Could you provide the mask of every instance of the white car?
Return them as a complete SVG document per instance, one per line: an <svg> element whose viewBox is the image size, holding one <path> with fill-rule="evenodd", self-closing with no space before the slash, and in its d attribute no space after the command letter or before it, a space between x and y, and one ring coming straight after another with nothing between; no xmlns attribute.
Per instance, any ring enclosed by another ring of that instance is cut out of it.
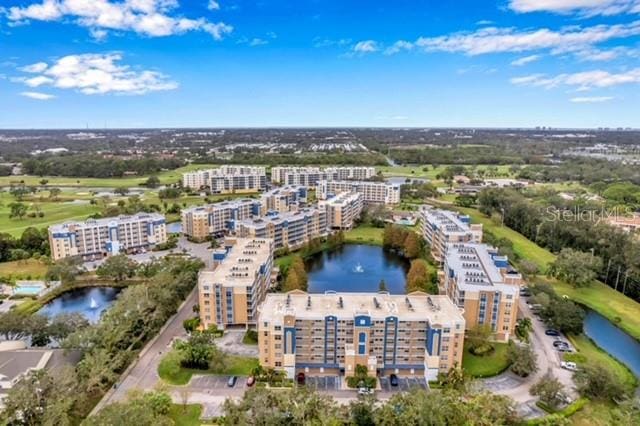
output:
<svg viewBox="0 0 640 426"><path fill-rule="evenodd" d="M374 394L374 390L372 389L364 388L364 387L358 389L358 394L361 395L372 395Z"/></svg>
<svg viewBox="0 0 640 426"><path fill-rule="evenodd" d="M577 371L578 369L578 368L575 362L568 362L562 361L560 364L562 368L563 368L570 371Z"/></svg>

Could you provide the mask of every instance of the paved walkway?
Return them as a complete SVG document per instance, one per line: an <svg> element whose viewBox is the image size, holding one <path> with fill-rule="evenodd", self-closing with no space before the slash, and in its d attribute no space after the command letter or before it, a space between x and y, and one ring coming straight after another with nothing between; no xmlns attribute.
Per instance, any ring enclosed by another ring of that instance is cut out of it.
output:
<svg viewBox="0 0 640 426"><path fill-rule="evenodd" d="M232 354L257 358L259 356L258 349L258 345L247 345L242 342L244 336L247 331L243 329L241 330L226 330L223 336L214 341L217 347L224 352Z"/></svg>

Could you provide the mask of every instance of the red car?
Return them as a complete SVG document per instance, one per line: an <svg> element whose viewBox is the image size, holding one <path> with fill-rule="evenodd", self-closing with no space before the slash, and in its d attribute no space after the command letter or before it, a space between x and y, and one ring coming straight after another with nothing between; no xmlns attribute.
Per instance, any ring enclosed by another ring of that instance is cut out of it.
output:
<svg viewBox="0 0 640 426"><path fill-rule="evenodd" d="M303 372L299 372L301 373L298 373L296 378L298 385L304 385L305 383L305 373Z"/></svg>
<svg viewBox="0 0 640 426"><path fill-rule="evenodd" d="M249 387L253 386L255 383L255 378L254 376L250 376L247 378L246 385Z"/></svg>

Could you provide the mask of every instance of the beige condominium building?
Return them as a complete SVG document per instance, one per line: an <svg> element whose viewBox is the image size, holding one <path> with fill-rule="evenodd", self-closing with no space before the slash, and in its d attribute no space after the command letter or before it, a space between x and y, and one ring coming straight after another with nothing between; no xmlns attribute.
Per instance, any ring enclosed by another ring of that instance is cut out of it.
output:
<svg viewBox="0 0 640 426"><path fill-rule="evenodd" d="M224 248L214 251L214 265L212 270L201 270L198 279L199 301L201 325L205 328L215 325L220 329L226 328L230 326L242 326L246 327L255 326L257 318L257 307L263 300L270 283L273 264L273 241L269 239L253 238L237 238L225 240Z"/></svg>
<svg viewBox="0 0 640 426"><path fill-rule="evenodd" d="M274 242L274 248L278 249L286 247L293 249L301 246L313 239L327 235L327 215L325 210L320 208L310 207L291 212L281 213L275 212L271 212L262 217L238 221L235 225L235 232L238 237L249 238L271 238Z"/></svg>
<svg viewBox="0 0 640 426"><path fill-rule="evenodd" d="M307 202L307 189L305 186L293 185L289 185L276 188L261 195L260 199L261 205L261 214L264 215L271 211L275 211L281 213L298 210L303 205Z"/></svg>
<svg viewBox="0 0 640 426"><path fill-rule="evenodd" d="M255 192L264 191L266 188L266 169L263 167L226 165L216 169L200 170L183 174L183 187L199 190L207 187L211 193Z"/></svg>
<svg viewBox="0 0 640 426"><path fill-rule="evenodd" d="M85 259L89 260L122 253L134 253L148 250L157 244L163 243L167 241L166 225L165 216L155 213L140 213L136 215L97 219L90 219L83 222L69 222L50 226L48 230L52 260L73 256L81 256Z"/></svg>
<svg viewBox="0 0 640 426"><path fill-rule="evenodd" d="M366 366L371 376L392 374L407 375L422 375L429 380L435 380L439 372L446 372L452 367L461 365L465 327L465 320L460 311L447 296L432 296L419 292L402 295L391 295L387 293L340 293L310 294L300 291L293 291L285 294L269 293L259 309L258 327L259 359L261 366L285 371L290 378L301 372L313 375L353 375L357 365Z"/></svg>
<svg viewBox="0 0 640 426"><path fill-rule="evenodd" d="M446 253L447 245L451 243L461 243L465 242L482 243L483 231L482 224L471 224L469 216L460 214L452 211L437 209L425 205L421 207L420 214L422 235L426 242L430 245L433 258L438 262L442 262Z"/></svg>
<svg viewBox="0 0 640 426"><path fill-rule="evenodd" d="M468 329L481 325L489 325L494 333L494 338L499 341L508 341L514 330L517 318L519 294L520 287L523 283L522 276L511 268L507 256L500 256L497 249L485 244L465 243L449 244L445 258L443 268L440 274L440 293L448 296L459 307L464 309L464 315Z"/></svg>
<svg viewBox="0 0 640 426"><path fill-rule="evenodd" d="M203 240L207 237L221 235L233 231L235 222L260 215L261 205L260 201L256 199L238 199L236 200L226 201L217 203L183 209L181 213L182 227L183 234L195 240Z"/></svg>
<svg viewBox="0 0 640 426"><path fill-rule="evenodd" d="M344 192L327 200L318 202L320 209L324 207L327 213L327 223L329 228L334 229L350 229L354 227L357 220L360 218L364 204L361 193Z"/></svg>
<svg viewBox="0 0 640 426"><path fill-rule="evenodd" d="M320 180L366 180L371 178L376 175L376 171L374 167L349 166L339 167L329 167L322 169L318 167L305 167L279 166L271 168L271 180L273 183L290 185L301 185L309 187L316 187Z"/></svg>
<svg viewBox="0 0 640 426"><path fill-rule="evenodd" d="M316 195L319 200L326 200L341 193L350 192L361 193L364 204L398 204L400 201L400 185L381 182L359 181L329 181L323 180L318 183Z"/></svg>

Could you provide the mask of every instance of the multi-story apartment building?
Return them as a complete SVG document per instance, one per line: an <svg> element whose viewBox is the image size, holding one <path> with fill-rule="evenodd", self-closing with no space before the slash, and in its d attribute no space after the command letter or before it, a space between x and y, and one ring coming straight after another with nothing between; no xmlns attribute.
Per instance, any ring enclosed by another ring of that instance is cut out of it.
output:
<svg viewBox="0 0 640 426"><path fill-rule="evenodd" d="M327 219L328 227L332 229L351 229L360 217L364 205L362 195L358 193L345 192L324 201L318 203L320 208L325 208L327 213Z"/></svg>
<svg viewBox="0 0 640 426"><path fill-rule="evenodd" d="M266 171L264 167L226 165L217 169L201 170L183 174L183 186L194 189L208 188L213 193L250 192L257 192L266 190Z"/></svg>
<svg viewBox="0 0 640 426"><path fill-rule="evenodd" d="M304 208L293 212L280 213L276 212L272 212L263 217L238 221L235 226L235 232L238 237L249 238L270 238L274 240L274 245L275 249L287 247L293 249L301 246L313 239L327 235L327 217L325 209L315 208Z"/></svg>
<svg viewBox="0 0 640 426"><path fill-rule="evenodd" d="M274 189L263 194L260 199L261 205L261 214L264 215L271 211L282 212L295 211L307 202L307 188L303 186L289 185L288 186L280 187Z"/></svg>
<svg viewBox="0 0 640 426"><path fill-rule="evenodd" d="M428 380L434 380L440 372L445 372L462 362L465 320L460 310L445 296L432 296L419 292L402 295L390 295L386 293L342 293L310 294L300 291L294 291L284 294L269 293L259 309L258 327L259 359L261 366L285 371L289 378L300 372L316 375L353 375L357 365L367 366L370 375L384 375L388 374L413 375L423 374Z"/></svg>
<svg viewBox="0 0 640 426"><path fill-rule="evenodd" d="M470 216L447 210L435 209L430 206L422 206L420 210L421 226L422 235L426 242L430 245L433 258L438 262L442 262L446 253L447 245L451 243L462 243L467 242L478 243L482 243L483 229L482 224L470 224Z"/></svg>
<svg viewBox="0 0 640 426"><path fill-rule="evenodd" d="M139 251L145 251L156 245L167 241L166 225L164 216L156 213L140 213L136 215L87 220L83 222L72 222L54 225L48 229L52 260L73 256L81 256L85 259L97 259L107 256L122 253L131 253Z"/></svg>
<svg viewBox="0 0 640 426"><path fill-rule="evenodd" d="M440 276L440 293L448 296L459 307L464 309L464 315L468 329L481 325L489 325L494 333L494 338L499 341L508 341L514 330L517 318L520 286L524 283L522 276L511 268L507 256L500 256L497 249L485 244L467 243L448 244L443 267Z"/></svg>
<svg viewBox="0 0 640 426"><path fill-rule="evenodd" d="M328 181L324 180L317 183L316 195L319 200L325 200L342 193L347 192L353 192L362 194L364 204L396 204L400 202L400 185L381 182L359 181Z"/></svg>
<svg viewBox="0 0 640 426"><path fill-rule="evenodd" d="M208 237L217 235L232 231L234 228L235 221L247 219L256 216L260 215L261 207L260 201L256 199L239 199L235 200L227 201L184 209L181 213L182 225L182 233L195 240L203 240Z"/></svg>
<svg viewBox="0 0 640 426"><path fill-rule="evenodd" d="M212 270L201 270L198 277L199 304L201 324L205 329L215 324L220 330L231 326L243 326L248 327L255 326L257 318L257 308L263 300L270 285L273 265L273 241L268 239L226 239L224 248L214 251L214 265Z"/></svg>
<svg viewBox="0 0 640 426"><path fill-rule="evenodd" d="M375 167L360 167L356 166L334 167L328 167L323 169L316 167L301 167L279 166L271 168L271 181L278 184L297 185L301 185L309 187L316 187L319 181L324 180L366 180L376 175Z"/></svg>

